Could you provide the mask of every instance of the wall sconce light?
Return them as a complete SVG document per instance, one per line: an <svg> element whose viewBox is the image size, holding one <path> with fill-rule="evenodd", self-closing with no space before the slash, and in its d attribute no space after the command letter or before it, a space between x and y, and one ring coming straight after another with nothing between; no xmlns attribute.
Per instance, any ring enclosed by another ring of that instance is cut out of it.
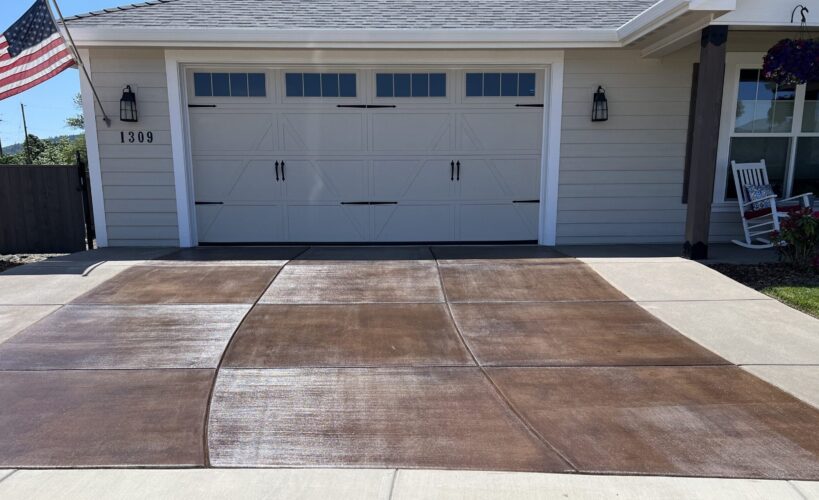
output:
<svg viewBox="0 0 819 500"><path fill-rule="evenodd" d="M138 122L138 116L135 93L131 89L130 84L123 89L123 94L120 103L120 119L124 122Z"/></svg>
<svg viewBox="0 0 819 500"><path fill-rule="evenodd" d="M594 95L593 99L592 122L608 121L608 104L604 89L600 85Z"/></svg>

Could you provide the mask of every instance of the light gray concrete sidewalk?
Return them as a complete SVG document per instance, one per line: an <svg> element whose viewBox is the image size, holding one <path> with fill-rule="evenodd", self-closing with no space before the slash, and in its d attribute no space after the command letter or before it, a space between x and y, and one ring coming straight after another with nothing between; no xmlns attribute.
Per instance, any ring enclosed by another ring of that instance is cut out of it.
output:
<svg viewBox="0 0 819 500"><path fill-rule="evenodd" d="M0 274L0 342L4 341L81 295L133 265L168 254L177 249L165 248L110 248L78 253L46 260L42 262L12 268Z"/></svg>
<svg viewBox="0 0 819 500"><path fill-rule="evenodd" d="M69 498L73 500L108 498L124 500L161 499L199 500L240 498L244 500L263 499L312 500L338 499L353 500L428 500L438 499L503 500L570 498L576 500L611 498L646 499L689 499L802 500L819 498L818 483L753 480L624 476L606 476L465 471L333 469L200 469L196 470L83 470L17 471L0 480L0 498L14 500Z"/></svg>
<svg viewBox="0 0 819 500"><path fill-rule="evenodd" d="M663 321L698 343L757 376L814 406L819 407L819 320L791 308L767 296L738 283L701 264L677 257L579 257L626 295Z"/></svg>

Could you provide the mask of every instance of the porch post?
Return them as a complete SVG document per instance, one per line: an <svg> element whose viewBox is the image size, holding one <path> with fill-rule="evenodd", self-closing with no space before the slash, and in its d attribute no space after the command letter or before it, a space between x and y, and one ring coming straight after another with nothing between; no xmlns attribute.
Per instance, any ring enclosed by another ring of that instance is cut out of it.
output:
<svg viewBox="0 0 819 500"><path fill-rule="evenodd" d="M691 138L691 163L688 182L687 212L684 253L686 257L697 261L708 258L708 250L711 210L714 188L720 121L728 26L709 26L702 30L699 70L697 85L697 99L695 105Z"/></svg>

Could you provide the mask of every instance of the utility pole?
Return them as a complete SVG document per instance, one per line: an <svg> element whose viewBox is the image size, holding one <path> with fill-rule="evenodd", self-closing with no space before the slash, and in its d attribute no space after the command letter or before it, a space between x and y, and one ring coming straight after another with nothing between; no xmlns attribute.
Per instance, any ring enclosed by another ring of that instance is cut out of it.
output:
<svg viewBox="0 0 819 500"><path fill-rule="evenodd" d="M21 101L21 108L23 125L25 137L24 138L24 146L26 157L27 163L30 164L32 163L30 150L29 145L28 134L26 120L25 111L23 103Z"/></svg>

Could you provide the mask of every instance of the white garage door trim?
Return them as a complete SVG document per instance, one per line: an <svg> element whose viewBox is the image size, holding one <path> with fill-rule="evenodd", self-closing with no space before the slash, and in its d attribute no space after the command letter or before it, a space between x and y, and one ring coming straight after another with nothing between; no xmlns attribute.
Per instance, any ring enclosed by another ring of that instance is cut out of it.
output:
<svg viewBox="0 0 819 500"><path fill-rule="evenodd" d="M343 51L328 52L305 50L295 50L284 53L269 51L248 51L166 50L165 55L171 123L171 135L177 202L180 246L189 247L198 245L194 212L191 151L184 72L185 64L231 65L246 64L304 65L304 61L310 61L312 66L341 66L348 65L371 66L394 66L394 60L400 60L408 65L495 66L507 67L537 65L545 69L548 76L548 93L544 93L544 119L541 164L539 243L543 245L554 245L556 240L560 146L560 127L562 112L563 74L564 51L474 51L459 53L455 51Z"/></svg>

